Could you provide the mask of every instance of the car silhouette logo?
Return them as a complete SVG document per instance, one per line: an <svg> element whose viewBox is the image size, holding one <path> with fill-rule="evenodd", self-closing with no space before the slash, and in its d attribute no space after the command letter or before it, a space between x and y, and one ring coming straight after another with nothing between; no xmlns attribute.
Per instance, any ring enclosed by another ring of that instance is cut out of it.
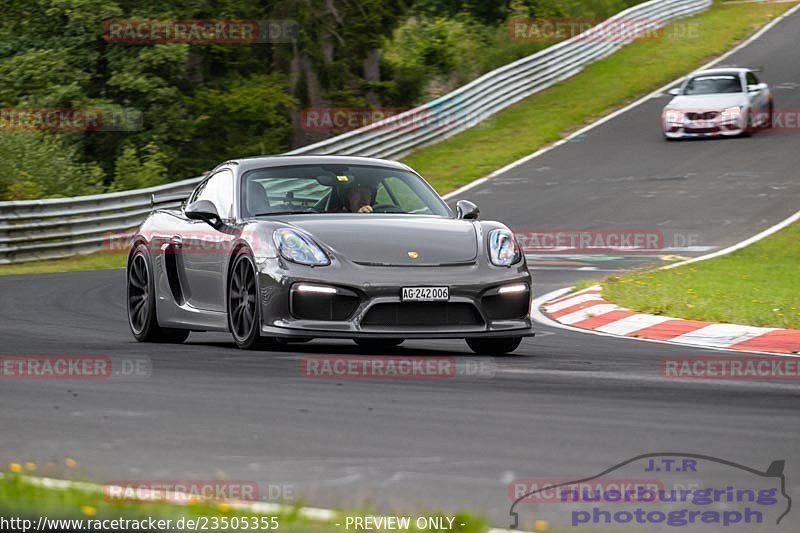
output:
<svg viewBox="0 0 800 533"><path fill-rule="evenodd" d="M413 251L408 251L407 254L411 259L416 259L419 257L419 253L416 251L411 250Z"/></svg>

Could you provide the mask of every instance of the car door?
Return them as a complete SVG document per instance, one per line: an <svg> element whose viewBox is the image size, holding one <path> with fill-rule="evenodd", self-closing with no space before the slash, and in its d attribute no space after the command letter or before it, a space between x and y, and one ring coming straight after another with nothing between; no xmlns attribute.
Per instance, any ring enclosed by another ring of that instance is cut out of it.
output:
<svg viewBox="0 0 800 533"><path fill-rule="evenodd" d="M208 200L213 203L223 222L217 229L205 221L189 220L188 228L180 235L176 235L175 239L179 240L180 253L183 259L184 277L188 285L187 300L190 305L199 309L224 312L226 308L225 296L226 282L224 275L226 264L234 237L234 231L232 226L233 216L234 189L233 174L230 169L222 169L211 176L197 188L189 201Z"/></svg>
<svg viewBox="0 0 800 533"><path fill-rule="evenodd" d="M757 124L765 120L766 114L768 110L768 90L765 88L760 88L756 91L751 92L751 87L760 87L760 80L751 72L747 72L746 79L748 97L751 103L750 108L752 112L753 123Z"/></svg>

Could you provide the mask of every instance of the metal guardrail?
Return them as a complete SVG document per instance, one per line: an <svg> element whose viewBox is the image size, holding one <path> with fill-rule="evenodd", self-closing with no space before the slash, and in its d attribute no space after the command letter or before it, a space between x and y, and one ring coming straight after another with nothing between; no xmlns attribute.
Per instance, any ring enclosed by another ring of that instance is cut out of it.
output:
<svg viewBox="0 0 800 533"><path fill-rule="evenodd" d="M492 71L440 98L390 118L293 151L288 154L341 154L391 158L399 158L420 147L438 142L469 128L522 99L577 74L587 65L609 55L645 32L659 29L669 21L706 10L713 0L652 0L625 10L583 33ZM178 182L139 190L72 198L9 202L0 202L0 264L65 257L101 249L112 234L129 231L138 226L151 209L152 194L188 194L202 178L193 178Z"/></svg>

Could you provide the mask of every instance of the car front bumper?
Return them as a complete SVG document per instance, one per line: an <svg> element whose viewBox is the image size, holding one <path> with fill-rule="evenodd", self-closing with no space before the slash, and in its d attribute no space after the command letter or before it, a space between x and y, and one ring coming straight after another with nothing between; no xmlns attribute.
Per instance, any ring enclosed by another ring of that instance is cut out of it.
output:
<svg viewBox="0 0 800 533"><path fill-rule="evenodd" d="M741 128L733 129L721 129L717 128L699 129L677 128L665 131L664 132L665 137L673 139L690 138L730 137L740 136L745 130Z"/></svg>
<svg viewBox="0 0 800 533"><path fill-rule="evenodd" d="M259 262L259 287L261 310L261 334L269 337L290 338L425 338L525 337L534 335L530 315L531 293L531 278L524 261L509 268L496 267L478 262L470 265L422 267L386 267L364 266L352 263L313 268L289 263L281 259L267 259ZM446 302L401 302L400 293L403 286L448 286L450 299ZM335 294L298 294L297 288L300 284L335 289ZM527 290L500 295L499 287L525 285Z"/></svg>
<svg viewBox="0 0 800 533"><path fill-rule="evenodd" d="M739 136L745 132L745 126L742 118L726 118L723 114L713 119L703 119L691 120L687 119L677 120L665 120L662 124L662 130L665 137L672 139L685 138L728 137Z"/></svg>

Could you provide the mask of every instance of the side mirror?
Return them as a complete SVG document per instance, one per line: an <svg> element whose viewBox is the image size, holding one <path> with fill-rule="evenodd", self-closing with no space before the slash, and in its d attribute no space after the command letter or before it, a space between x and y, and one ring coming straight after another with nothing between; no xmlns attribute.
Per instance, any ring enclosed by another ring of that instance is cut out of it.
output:
<svg viewBox="0 0 800 533"><path fill-rule="evenodd" d="M675 96L677 96L681 94L681 89L680 87L676 87L671 89L668 91L668 94Z"/></svg>
<svg viewBox="0 0 800 533"><path fill-rule="evenodd" d="M478 206L471 202L466 200L459 200L456 204L457 218L466 220L477 219L480 212Z"/></svg>
<svg viewBox="0 0 800 533"><path fill-rule="evenodd" d="M216 208L212 202L208 200L198 200L186 207L185 212L186 217L193 220L201 220L206 222L215 227L220 226L222 222L221 218Z"/></svg>

